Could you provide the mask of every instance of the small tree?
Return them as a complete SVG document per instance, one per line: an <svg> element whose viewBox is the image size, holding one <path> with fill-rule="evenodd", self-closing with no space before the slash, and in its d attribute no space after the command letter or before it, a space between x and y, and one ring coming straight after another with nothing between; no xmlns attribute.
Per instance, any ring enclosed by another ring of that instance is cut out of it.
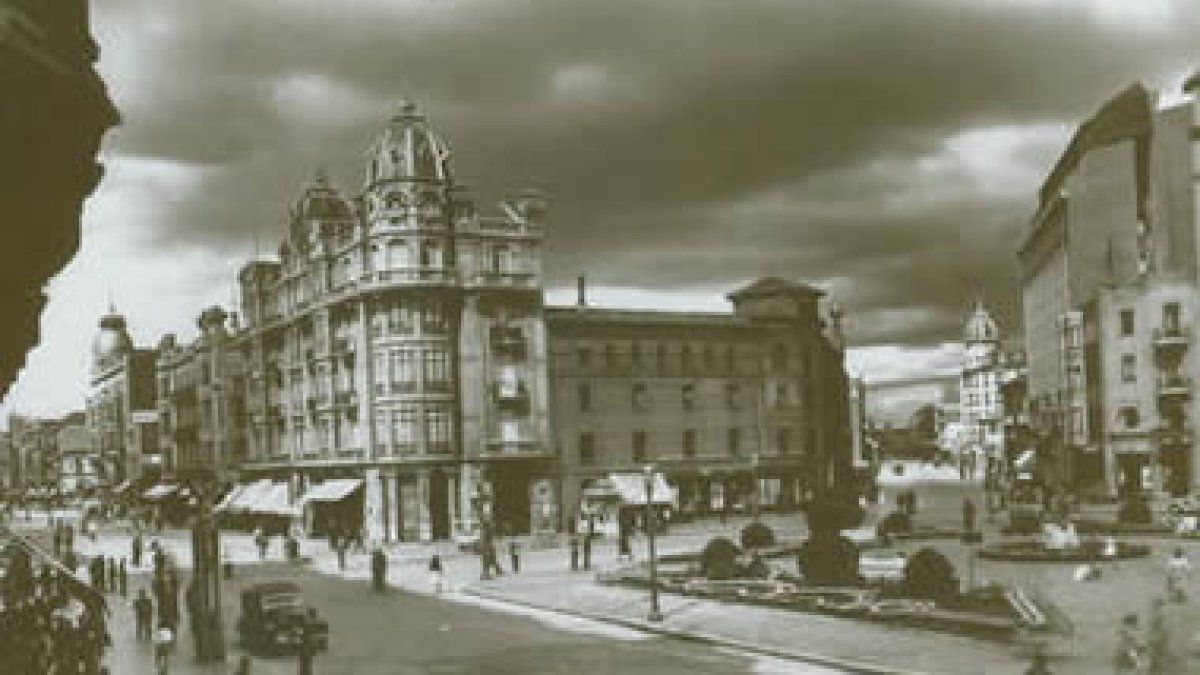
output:
<svg viewBox="0 0 1200 675"><path fill-rule="evenodd" d="M776 540L773 531L769 526L759 522L754 522L745 526L740 533L740 541L743 549L753 549L771 546L775 544Z"/></svg>
<svg viewBox="0 0 1200 675"><path fill-rule="evenodd" d="M906 533L911 532L913 528L912 519L908 514L902 511L893 511L886 516L876 527L876 531L879 536L884 537L899 533Z"/></svg>
<svg viewBox="0 0 1200 675"><path fill-rule="evenodd" d="M921 549L908 559L904 572L904 589L912 597L942 601L954 598L959 594L959 582L953 565L943 554L932 548L926 547Z"/></svg>
<svg viewBox="0 0 1200 675"><path fill-rule="evenodd" d="M860 582L859 571L860 554L856 544L840 534L842 530L858 526L862 522L865 512L857 503L845 498L825 497L810 502L806 511L810 536L798 552L797 561L799 570L807 582L816 585L850 585Z"/></svg>
<svg viewBox="0 0 1200 675"><path fill-rule="evenodd" d="M700 562L700 572L707 580L728 580L736 577L738 569L737 560L740 550L730 539L719 537L710 540L701 553Z"/></svg>

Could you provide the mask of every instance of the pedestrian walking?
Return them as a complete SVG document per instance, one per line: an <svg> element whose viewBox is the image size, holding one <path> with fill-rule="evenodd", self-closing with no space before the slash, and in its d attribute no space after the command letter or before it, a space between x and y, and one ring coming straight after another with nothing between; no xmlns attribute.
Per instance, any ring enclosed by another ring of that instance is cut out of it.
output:
<svg viewBox="0 0 1200 675"><path fill-rule="evenodd" d="M618 559L633 561L633 556L631 547L630 534L628 529L622 528L618 535Z"/></svg>
<svg viewBox="0 0 1200 675"><path fill-rule="evenodd" d="M1166 587L1167 597L1174 603L1186 602L1186 583L1190 579L1192 568L1190 561L1182 548L1176 547L1166 564Z"/></svg>
<svg viewBox="0 0 1200 675"><path fill-rule="evenodd" d="M1164 608L1165 601L1161 598L1155 598L1151 604L1145 642L1147 668L1149 673L1156 673L1175 672L1166 668L1169 661L1168 648L1168 636L1165 623Z"/></svg>
<svg viewBox="0 0 1200 675"><path fill-rule="evenodd" d="M119 562L118 573L118 581L119 591L122 597L127 597L128 584L128 577L126 560L123 556Z"/></svg>
<svg viewBox="0 0 1200 675"><path fill-rule="evenodd" d="M313 675L314 671L314 662L317 649L316 641L313 632L309 627L303 629L301 637L300 644L297 651L298 675ZM315 619L315 609L309 609L310 626L312 622L311 619Z"/></svg>
<svg viewBox="0 0 1200 675"><path fill-rule="evenodd" d="M174 647L175 633L171 626L162 622L155 632L153 638L155 664L156 672L160 675L167 675L169 669L170 657Z"/></svg>
<svg viewBox="0 0 1200 675"><path fill-rule="evenodd" d="M584 571L589 571L591 563L593 533L589 531L584 534L582 543L583 565Z"/></svg>
<svg viewBox="0 0 1200 675"><path fill-rule="evenodd" d="M118 586L118 573L116 559L110 555L107 559L108 585L107 587L109 592L116 593Z"/></svg>
<svg viewBox="0 0 1200 675"><path fill-rule="evenodd" d="M1114 658L1114 674L1119 675L1133 675L1140 672L1145 665L1144 648L1138 625L1138 618L1136 614L1129 614L1123 618L1118 628Z"/></svg>
<svg viewBox="0 0 1200 675"><path fill-rule="evenodd" d="M260 560L265 560L269 543L268 537L260 526L254 530L254 541L259 553Z"/></svg>
<svg viewBox="0 0 1200 675"><path fill-rule="evenodd" d="M372 584L373 590L377 592L382 592L386 590L387 559L386 555L380 547L376 547L371 555L371 562Z"/></svg>
<svg viewBox="0 0 1200 675"><path fill-rule="evenodd" d="M520 563L519 541L515 536L509 539L508 549L512 571L513 575L519 573Z"/></svg>
<svg viewBox="0 0 1200 675"><path fill-rule="evenodd" d="M132 565L136 568L141 567L143 548L143 540L140 532L136 532L131 541L131 559Z"/></svg>
<svg viewBox="0 0 1200 675"><path fill-rule="evenodd" d="M443 589L444 577L443 566L441 558L439 554L435 553L431 556L429 565L430 581L435 594L441 594Z"/></svg>
<svg viewBox="0 0 1200 675"><path fill-rule="evenodd" d="M234 671L234 675L251 675L252 671L252 660L250 656L246 655L242 655L238 662L236 670Z"/></svg>
<svg viewBox="0 0 1200 675"><path fill-rule="evenodd" d="M964 532L975 532L976 514L976 506L970 498L964 499L962 509L963 526Z"/></svg>
<svg viewBox="0 0 1200 675"><path fill-rule="evenodd" d="M346 560L347 550L350 544L348 538L336 538L335 548L337 556L339 571L345 571L346 567Z"/></svg>
<svg viewBox="0 0 1200 675"><path fill-rule="evenodd" d="M579 567L580 547L580 540L581 536L577 534L573 534L569 536L570 559L570 567L571 571L578 571Z"/></svg>
<svg viewBox="0 0 1200 675"><path fill-rule="evenodd" d="M147 595L145 589L139 589L139 593L137 597L133 602L133 609L135 620L135 637L139 640L151 638L151 628L153 616L153 602Z"/></svg>

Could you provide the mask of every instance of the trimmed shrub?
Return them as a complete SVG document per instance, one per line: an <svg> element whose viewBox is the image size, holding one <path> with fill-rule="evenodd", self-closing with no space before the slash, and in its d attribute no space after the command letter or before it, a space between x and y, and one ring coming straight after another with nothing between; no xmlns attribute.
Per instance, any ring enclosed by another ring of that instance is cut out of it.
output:
<svg viewBox="0 0 1200 675"><path fill-rule="evenodd" d="M902 511L893 511L877 524L876 529L877 534L884 537L899 533L908 533L912 531L913 527L912 519L910 515Z"/></svg>
<svg viewBox="0 0 1200 675"><path fill-rule="evenodd" d="M740 541L743 549L752 549L766 547L774 545L776 541L773 531L769 526L760 522L753 522L743 527L740 533Z"/></svg>
<svg viewBox="0 0 1200 675"><path fill-rule="evenodd" d="M855 543L843 536L835 534L820 536L813 536L801 546L797 554L798 569L807 584L822 586L834 586L855 585L860 582L859 570L860 552Z"/></svg>
<svg viewBox="0 0 1200 675"><path fill-rule="evenodd" d="M951 600L957 597L960 589L954 566L943 554L932 548L927 547L919 550L909 558L905 566L904 591L912 597L942 601Z"/></svg>
<svg viewBox="0 0 1200 675"><path fill-rule="evenodd" d="M738 570L737 559L741 551L730 539L722 537L717 537L708 542L701 553L700 560L700 572L707 580L728 580L736 577Z"/></svg>

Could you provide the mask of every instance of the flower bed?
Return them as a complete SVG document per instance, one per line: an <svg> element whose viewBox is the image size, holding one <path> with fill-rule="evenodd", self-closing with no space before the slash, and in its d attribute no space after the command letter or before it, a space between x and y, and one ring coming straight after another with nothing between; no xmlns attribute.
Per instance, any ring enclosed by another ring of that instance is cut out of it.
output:
<svg viewBox="0 0 1200 675"><path fill-rule="evenodd" d="M994 543L984 547L977 554L982 558L995 561L1068 563L1097 562L1145 557L1150 553L1149 547L1125 542L1117 542L1115 555L1105 555L1104 544L1096 540L1084 541L1078 548L1050 549L1035 540Z"/></svg>
<svg viewBox="0 0 1200 675"><path fill-rule="evenodd" d="M1015 627L1014 616L991 598L967 594L954 601L939 605L933 601L895 596L895 586L878 585L871 587L806 587L800 579L790 575L767 579L745 579L710 581L681 572L659 574L659 588L663 591L693 597L886 623L983 639L1007 641L1012 638ZM597 575L598 582L649 589L648 573L644 563Z"/></svg>
<svg viewBox="0 0 1200 675"><path fill-rule="evenodd" d="M1155 523L1123 523L1110 521L1080 520L1075 523L1077 531L1081 534L1127 536L1169 536L1175 533L1174 528L1165 524Z"/></svg>

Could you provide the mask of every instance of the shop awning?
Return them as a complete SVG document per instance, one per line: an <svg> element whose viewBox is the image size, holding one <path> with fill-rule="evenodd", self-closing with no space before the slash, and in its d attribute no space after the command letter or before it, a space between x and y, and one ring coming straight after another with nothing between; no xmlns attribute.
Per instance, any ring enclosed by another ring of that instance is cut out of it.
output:
<svg viewBox="0 0 1200 675"><path fill-rule="evenodd" d="M251 513L292 517L299 515L299 506L289 502L289 486L287 482L275 482L260 493L255 495L253 501L247 504L243 510Z"/></svg>
<svg viewBox="0 0 1200 675"><path fill-rule="evenodd" d="M232 512L247 511L249 506L268 491L274 483L269 479L260 479L249 483L240 483L230 490L215 508L215 512Z"/></svg>
<svg viewBox="0 0 1200 675"><path fill-rule="evenodd" d="M609 475L606 479L625 504L634 505L644 505L647 501L646 481L644 476L640 474L627 473L623 474L614 473ZM676 500L676 491L666 481L662 474L654 473L651 484L651 501L655 504L673 504Z"/></svg>
<svg viewBox="0 0 1200 675"><path fill-rule="evenodd" d="M316 501L330 502L339 501L349 496L363 484L362 479L353 478L349 479L330 479L311 487L305 494L303 498L305 502Z"/></svg>
<svg viewBox="0 0 1200 675"><path fill-rule="evenodd" d="M152 486L142 494L143 499L154 501L161 500L177 492L178 486L174 484L161 483Z"/></svg>

